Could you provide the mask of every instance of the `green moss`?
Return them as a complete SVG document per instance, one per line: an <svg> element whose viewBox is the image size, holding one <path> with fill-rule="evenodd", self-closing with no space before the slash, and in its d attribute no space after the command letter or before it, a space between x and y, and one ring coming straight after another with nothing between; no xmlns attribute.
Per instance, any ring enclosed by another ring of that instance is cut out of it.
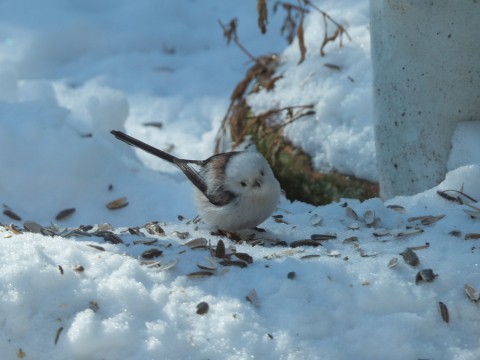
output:
<svg viewBox="0 0 480 360"><path fill-rule="evenodd" d="M248 133L260 151L269 162L288 199L301 201L316 205L327 204L342 198L354 198L362 200L378 196L378 185L365 180L354 178L337 172L321 173L314 171L311 164L310 156L294 146L284 138L281 131L276 131L272 128L265 126L265 118L260 121L258 117L249 117L245 124Z"/></svg>

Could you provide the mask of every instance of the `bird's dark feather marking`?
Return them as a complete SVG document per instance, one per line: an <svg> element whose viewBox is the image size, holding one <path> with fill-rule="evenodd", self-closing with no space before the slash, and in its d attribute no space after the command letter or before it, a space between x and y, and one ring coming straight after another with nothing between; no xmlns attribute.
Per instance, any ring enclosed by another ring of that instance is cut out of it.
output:
<svg viewBox="0 0 480 360"><path fill-rule="evenodd" d="M137 147L151 154L161 158L171 163L175 163L174 162L179 159L172 155L154 147L143 142L124 133L119 131L112 130L111 133L118 139L132 146Z"/></svg>
<svg viewBox="0 0 480 360"><path fill-rule="evenodd" d="M238 197L234 193L228 190L221 189L223 190L221 190L211 194L206 195L208 199L213 205L220 206L224 206L230 203L236 199Z"/></svg>
<svg viewBox="0 0 480 360"><path fill-rule="evenodd" d="M176 165L186 176L206 197L213 205L220 206L226 205L233 201L237 196L230 191L226 190L222 186L213 193L209 193L207 185L197 170L189 164L193 164L204 167L212 160L220 154L214 155L205 160L191 160L181 159L145 143L122 132L114 130L110 132L118 139L132 146L137 147L149 153ZM217 165L212 168L221 181L225 180L219 174L224 174L227 162L234 155L239 152L224 153L223 161L211 163Z"/></svg>
<svg viewBox="0 0 480 360"><path fill-rule="evenodd" d="M183 160L184 161L180 160L178 161L174 161L174 163L187 177L193 184L194 185L208 198L207 194L207 190L208 190L207 186L203 179L198 172L198 171L188 164L188 162Z"/></svg>

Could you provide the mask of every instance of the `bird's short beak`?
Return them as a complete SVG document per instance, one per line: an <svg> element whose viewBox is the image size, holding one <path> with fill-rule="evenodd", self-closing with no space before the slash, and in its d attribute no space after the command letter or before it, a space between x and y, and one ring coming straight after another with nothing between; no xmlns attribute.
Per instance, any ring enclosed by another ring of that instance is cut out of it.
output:
<svg viewBox="0 0 480 360"><path fill-rule="evenodd" d="M255 180L252 186L253 187L255 188L256 187L260 188L262 184L262 180L260 179L255 179Z"/></svg>

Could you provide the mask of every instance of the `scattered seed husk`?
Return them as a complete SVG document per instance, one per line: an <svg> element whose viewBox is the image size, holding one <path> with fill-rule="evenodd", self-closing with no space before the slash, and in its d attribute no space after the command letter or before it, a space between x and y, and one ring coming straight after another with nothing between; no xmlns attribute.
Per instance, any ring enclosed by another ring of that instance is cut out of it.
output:
<svg viewBox="0 0 480 360"><path fill-rule="evenodd" d="M288 273L287 276L288 279L293 280L296 278L296 273L293 271L292 271Z"/></svg>
<svg viewBox="0 0 480 360"><path fill-rule="evenodd" d="M175 236L182 240L184 240L188 238L189 234L189 232L182 232L178 231L174 231L170 234L173 236Z"/></svg>
<svg viewBox="0 0 480 360"><path fill-rule="evenodd" d="M294 248L302 246L310 246L314 247L321 246L323 245L318 241L307 239L303 240L301 240L293 241L290 245L290 247Z"/></svg>
<svg viewBox="0 0 480 360"><path fill-rule="evenodd" d="M156 268L161 266L161 261L157 260L142 260L144 261L140 261L140 265L145 266L151 268Z"/></svg>
<svg viewBox="0 0 480 360"><path fill-rule="evenodd" d="M321 224L323 220L322 217L317 214L313 214L311 218L310 217L310 222L313 227L317 226Z"/></svg>
<svg viewBox="0 0 480 360"><path fill-rule="evenodd" d="M437 191L437 194L450 201L456 202L460 204L462 204L466 203L465 200L468 200L476 203L477 201L473 198L461 191L455 190L445 190L443 191ZM450 193L452 193L455 195L450 195Z"/></svg>
<svg viewBox="0 0 480 360"><path fill-rule="evenodd" d="M318 241L332 240L337 238L337 235L334 233L327 233L325 234L313 234L310 236L311 240Z"/></svg>
<svg viewBox="0 0 480 360"><path fill-rule="evenodd" d="M415 282L417 285L422 282L432 282L438 275L434 273L432 269L421 269L417 274L415 280Z"/></svg>
<svg viewBox="0 0 480 360"><path fill-rule="evenodd" d="M104 234L102 236L106 242L108 242L112 244L122 244L124 243L122 239L117 235L111 232L104 232Z"/></svg>
<svg viewBox="0 0 480 360"><path fill-rule="evenodd" d="M391 235L389 230L385 229L376 229L372 234L376 237L380 237L387 236Z"/></svg>
<svg viewBox="0 0 480 360"><path fill-rule="evenodd" d="M371 225L375 222L375 215L374 211L370 210L366 210L364 214L364 220L366 224L370 226Z"/></svg>
<svg viewBox="0 0 480 360"><path fill-rule="evenodd" d="M58 265L58 269L59 269L61 275L65 274L64 273L63 267L60 265Z"/></svg>
<svg viewBox="0 0 480 360"><path fill-rule="evenodd" d="M120 209L127 206L128 204L127 198L125 197L121 197L106 204L106 207L110 210L115 210Z"/></svg>
<svg viewBox="0 0 480 360"><path fill-rule="evenodd" d="M411 249L415 251L417 250L421 250L428 249L430 247L430 243L428 242L426 242L425 245L414 246L408 247Z"/></svg>
<svg viewBox="0 0 480 360"><path fill-rule="evenodd" d="M97 302L98 301L93 300L89 302L89 307L92 311L97 312L99 310L99 306Z"/></svg>
<svg viewBox="0 0 480 360"><path fill-rule="evenodd" d="M359 252L360 256L364 258L375 257L379 255L379 253L366 253L363 249L359 248L355 249Z"/></svg>
<svg viewBox="0 0 480 360"><path fill-rule="evenodd" d="M113 226L111 224L107 223L102 223L104 224L96 225L96 230L99 231L111 231L113 230Z"/></svg>
<svg viewBox="0 0 480 360"><path fill-rule="evenodd" d="M66 238L75 237L82 237L84 236L89 237L93 235L92 233L86 232L79 229L75 229L67 230L66 228L66 230L58 234L58 235ZM47 231L48 233L48 229L44 228L43 231L44 235Z"/></svg>
<svg viewBox="0 0 480 360"><path fill-rule="evenodd" d="M151 259L156 258L162 256L163 252L163 251L156 248L150 248L152 249L145 250L141 255L142 258L147 259Z"/></svg>
<svg viewBox="0 0 480 360"><path fill-rule="evenodd" d="M57 331L55 336L54 343L56 345L62 332L64 329L64 327L59 327Z"/></svg>
<svg viewBox="0 0 480 360"><path fill-rule="evenodd" d="M324 66L332 70L340 71L341 69L342 68L338 65L329 63L325 63Z"/></svg>
<svg viewBox="0 0 480 360"><path fill-rule="evenodd" d="M79 228L79 230L86 232L87 232L93 229L94 227L91 225L80 225Z"/></svg>
<svg viewBox="0 0 480 360"><path fill-rule="evenodd" d="M387 265L389 268L393 268L397 266L398 264L398 259L399 258L395 257L393 258L389 261Z"/></svg>
<svg viewBox="0 0 480 360"><path fill-rule="evenodd" d="M11 219L15 221L20 221L22 220L20 216L15 213L11 210L9 209L7 209L3 211L3 214Z"/></svg>
<svg viewBox="0 0 480 360"><path fill-rule="evenodd" d="M398 237L404 237L416 235L424 232L424 230L420 228L416 228L412 229L406 230L396 233L395 235Z"/></svg>
<svg viewBox="0 0 480 360"><path fill-rule="evenodd" d="M443 321L447 323L449 323L449 314L447 306L442 302L439 302L438 304L441 316Z"/></svg>
<svg viewBox="0 0 480 360"><path fill-rule="evenodd" d="M475 218L476 219L480 218L480 211L474 210L464 209L464 212L470 216L471 218Z"/></svg>
<svg viewBox="0 0 480 360"><path fill-rule="evenodd" d="M267 332L267 336L271 339L273 339L274 338L272 334L268 333Z"/></svg>
<svg viewBox="0 0 480 360"><path fill-rule="evenodd" d="M391 205L387 205L387 209L388 208L392 210L396 211L403 214L406 212L406 209L403 207L399 205L395 205L393 204Z"/></svg>
<svg viewBox="0 0 480 360"><path fill-rule="evenodd" d="M159 271L166 271L171 269L176 266L179 262L179 260L180 259L176 258L172 260L163 264L162 264L156 268Z"/></svg>
<svg viewBox="0 0 480 360"><path fill-rule="evenodd" d="M91 244L87 244L87 246L89 246L97 250L101 251L105 251L105 248L102 247L97 245Z"/></svg>
<svg viewBox="0 0 480 360"><path fill-rule="evenodd" d="M436 216L427 216L411 217L406 220L409 222L415 222L419 221L422 225L430 225L444 218L446 216L444 215L440 215Z"/></svg>
<svg viewBox="0 0 480 360"><path fill-rule="evenodd" d="M57 221L61 221L66 219L72 215L77 210L74 208L69 208L62 210L57 214L55 218Z"/></svg>
<svg viewBox="0 0 480 360"><path fill-rule="evenodd" d="M223 240L219 240L217 243L217 245L215 251L215 257L223 259L225 256L225 246Z"/></svg>
<svg viewBox="0 0 480 360"><path fill-rule="evenodd" d="M134 240L133 243L135 245L141 245L150 246L155 244L159 242L158 241L157 239L145 239L141 240Z"/></svg>
<svg viewBox="0 0 480 360"><path fill-rule="evenodd" d="M465 234L464 239L467 240L473 240L480 239L480 233L467 233L469 234Z"/></svg>
<svg viewBox="0 0 480 360"><path fill-rule="evenodd" d="M188 274L187 277L192 278L201 278L208 277L214 275L214 273L209 271L200 271L196 272L193 272Z"/></svg>
<svg viewBox="0 0 480 360"><path fill-rule="evenodd" d="M300 259L304 260L315 259L313 258L318 258L321 256L317 254L308 254L310 255L305 255L300 257Z"/></svg>
<svg viewBox="0 0 480 360"><path fill-rule="evenodd" d="M10 224L9 229L12 233L18 235L18 234L22 234L23 232L18 228L14 225L12 224Z"/></svg>
<svg viewBox="0 0 480 360"><path fill-rule="evenodd" d="M152 121L150 122L145 122L141 125L148 127L146 126L151 127L155 127L159 129L161 129L163 127L163 123L161 122L156 121Z"/></svg>
<svg viewBox="0 0 480 360"><path fill-rule="evenodd" d="M224 266L234 266L242 268L244 268L248 266L247 263L243 262L244 261L226 260L221 260L223 261L219 261L219 265L220 264Z"/></svg>
<svg viewBox="0 0 480 360"><path fill-rule="evenodd" d="M24 229L28 231L33 233L37 233L42 234L44 229L41 225L33 221L25 221L24 224Z"/></svg>
<svg viewBox="0 0 480 360"><path fill-rule="evenodd" d="M255 289L252 289L246 297L246 300L253 304L256 308L260 307L260 300Z"/></svg>
<svg viewBox="0 0 480 360"><path fill-rule="evenodd" d="M208 240L205 238L201 237L188 241L187 243L183 244L187 246L191 249L206 249L208 244Z"/></svg>
<svg viewBox="0 0 480 360"><path fill-rule="evenodd" d="M127 229L130 234L136 236L144 236L146 235L142 233L139 227L130 227Z"/></svg>
<svg viewBox="0 0 480 360"><path fill-rule="evenodd" d="M330 249L325 251L325 255L329 256L330 257L340 257L341 254L340 253L338 250L330 250Z"/></svg>
<svg viewBox="0 0 480 360"><path fill-rule="evenodd" d="M240 235L238 233L230 231L219 230L216 232L212 232L211 235L218 236L224 236L233 241L238 242L242 241L242 239Z"/></svg>
<svg viewBox="0 0 480 360"><path fill-rule="evenodd" d="M349 206L345 208L345 214L349 217L355 220L359 220L359 218L355 211L350 207Z"/></svg>
<svg viewBox="0 0 480 360"><path fill-rule="evenodd" d="M301 248L291 248L293 249L288 249L283 251L280 253L275 253L265 256L264 255L264 259L269 260L279 258L288 257L286 256L291 256L298 253L304 252L305 250Z"/></svg>
<svg viewBox="0 0 480 360"><path fill-rule="evenodd" d="M353 236L348 238L347 238L341 242L345 245L352 244L358 244L359 240L357 236Z"/></svg>
<svg viewBox="0 0 480 360"><path fill-rule="evenodd" d="M283 223L287 224L288 223L283 220L283 217L285 217L281 214L275 214L277 215L272 215L272 218L276 221L274 222Z"/></svg>
<svg viewBox="0 0 480 360"><path fill-rule="evenodd" d="M449 201L460 203L461 203L460 199L458 197L454 196L452 196L448 194L444 191L437 191L437 194L443 198Z"/></svg>
<svg viewBox="0 0 480 360"><path fill-rule="evenodd" d="M417 254L410 248L407 247L400 255L402 255L403 258L406 263L412 266L416 266L420 264L420 261Z"/></svg>
<svg viewBox="0 0 480 360"><path fill-rule="evenodd" d="M165 232L161 226L160 226L158 221L154 221L148 223L143 226L147 231L149 234L154 235L158 235L162 236L165 235Z"/></svg>
<svg viewBox="0 0 480 360"><path fill-rule="evenodd" d="M235 252L233 255L243 261L247 263L248 264L252 264L253 262L253 257L246 253L241 253Z"/></svg>
<svg viewBox="0 0 480 360"><path fill-rule="evenodd" d="M140 265L145 266L149 268L154 268L159 271L164 271L168 270L172 268L178 264L179 260L177 258L169 262L162 264L162 262L157 260L155 261L142 261L141 260Z"/></svg>
<svg viewBox="0 0 480 360"><path fill-rule="evenodd" d="M198 315L202 315L206 314L209 310L209 304L206 302L201 302L195 307L197 308L196 312Z"/></svg>
<svg viewBox="0 0 480 360"><path fill-rule="evenodd" d="M457 230L453 230L449 232L449 235L452 236L456 237L460 237L462 233L460 232L462 231Z"/></svg>
<svg viewBox="0 0 480 360"><path fill-rule="evenodd" d="M197 263L197 267L201 269L202 270L210 271L214 271L218 268L212 264L208 265L200 264Z"/></svg>
<svg viewBox="0 0 480 360"><path fill-rule="evenodd" d="M80 273L85 271L85 268L81 265L77 265L72 269L76 272Z"/></svg>
<svg viewBox="0 0 480 360"><path fill-rule="evenodd" d="M480 293L472 286L468 284L465 284L464 287L465 292L469 299L474 302L479 302L480 300Z"/></svg>
<svg viewBox="0 0 480 360"><path fill-rule="evenodd" d="M439 215L437 216L431 216L422 220L421 219L421 224L424 225L430 225L444 218L447 215Z"/></svg>
<svg viewBox="0 0 480 360"><path fill-rule="evenodd" d="M356 222L352 222L354 223L350 223L346 226L351 230L356 230L360 229L360 224Z"/></svg>

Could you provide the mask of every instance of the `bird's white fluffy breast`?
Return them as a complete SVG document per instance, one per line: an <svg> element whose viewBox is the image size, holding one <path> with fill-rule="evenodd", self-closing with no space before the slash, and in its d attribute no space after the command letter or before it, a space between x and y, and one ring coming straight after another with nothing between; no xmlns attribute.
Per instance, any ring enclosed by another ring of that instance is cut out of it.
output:
<svg viewBox="0 0 480 360"><path fill-rule="evenodd" d="M232 202L224 206L216 206L210 203L206 197L199 191L196 192L196 199L197 207L203 220L211 226L226 230L237 230L241 229L252 228L260 224L270 216L277 206L280 195L280 186L273 173L268 163L262 155L256 152L242 152L231 157L228 162L225 168L225 175L224 180L226 189L231 191L237 196ZM261 180L261 186L252 186L257 180ZM249 185L244 187L239 184L245 182Z"/></svg>

